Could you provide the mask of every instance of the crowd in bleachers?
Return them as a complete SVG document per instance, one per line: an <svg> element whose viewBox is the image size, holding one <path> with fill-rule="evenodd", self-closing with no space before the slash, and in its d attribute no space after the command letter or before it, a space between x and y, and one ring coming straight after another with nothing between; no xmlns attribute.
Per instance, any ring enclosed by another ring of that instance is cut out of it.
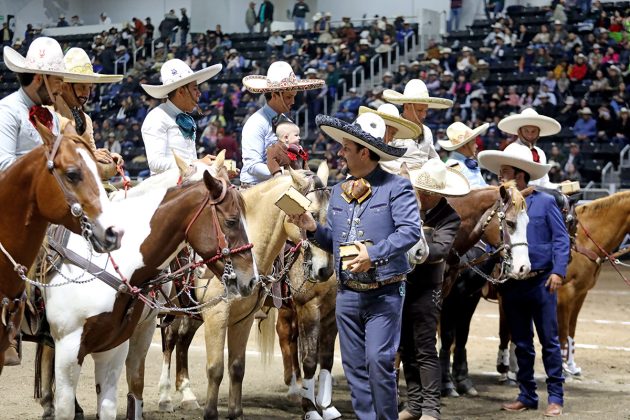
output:
<svg viewBox="0 0 630 420"><path fill-rule="evenodd" d="M376 17L353 25L351 17L343 17L335 24L330 13L314 13L310 30L273 32L265 26L266 32L224 33L220 25L203 33L188 33L189 24L185 9L169 12L156 30L150 20L135 17L120 30L113 28L103 33L56 37L64 47L81 46L93 57L95 70L105 73L127 73L121 83L94 89L90 107L97 145L121 151L132 175L146 175L140 126L147 112L159 104L142 90L140 83L159 83L159 67L169 58L181 58L195 71L217 63L224 64L219 76L200 86L202 93L198 110L198 145L201 153L213 153L219 148L228 148L228 158L239 160L240 130L248 117L261 105L263 98L244 91L240 80L248 74L264 74L268 65L275 60L289 61L299 78L325 78L326 88L299 95L294 109L308 109L309 135L306 140L313 156L327 159L332 168L339 169L335 142L329 142L315 130L314 117L326 109L331 114L334 100L341 99L335 115L349 121L355 118L360 105L376 107L382 103L383 89L402 89L409 79L419 78L425 81L431 95L453 99L456 105L451 109L430 112L425 123L433 129L435 137L440 138L449 124L460 120L474 127L488 121L492 124L486 135L478 141L480 149L505 147L507 139L495 126L505 116L530 106L562 123L562 133L540 143L554 164L552 174L556 179L598 180L603 162L618 161L619 150L630 141L630 117L626 82L630 71L630 16L627 2L599 4L596 0L586 12L565 1L554 0L548 8L512 6L503 11L500 2L489 5L489 19L475 22L467 30L450 32L442 41L430 40L422 54L401 61L393 72L383 72L374 89L363 92L351 88L353 69L363 65L366 77L372 77L369 61L377 53L384 57L397 43L402 46L417 29L400 17L391 22L385 17ZM0 76L2 83L0 97L18 89L16 77L3 66ZM23 41L14 38L14 47L23 54L37 32L30 24ZM248 18L260 19L254 9L247 9Z"/></svg>

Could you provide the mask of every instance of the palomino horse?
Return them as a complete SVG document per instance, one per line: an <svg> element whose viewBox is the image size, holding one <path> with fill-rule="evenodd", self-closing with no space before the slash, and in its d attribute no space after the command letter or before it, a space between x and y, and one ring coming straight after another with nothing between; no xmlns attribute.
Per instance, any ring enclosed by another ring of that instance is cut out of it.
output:
<svg viewBox="0 0 630 420"><path fill-rule="evenodd" d="M60 135L56 137L41 124L37 123L37 129L44 143L19 159L0 175L0 201L3 213L0 222L0 299L2 326L0 330L0 374L4 365L4 352L8 347L10 337L14 336L20 326L26 302L25 285L25 272L34 262L45 235L49 223L61 224L89 239L95 250L110 251L120 246L122 231L113 225L111 214L107 211L109 204L105 190L101 185L96 163L90 148L77 135Z"/></svg>
<svg viewBox="0 0 630 420"><path fill-rule="evenodd" d="M558 313L559 337L563 353L565 373L576 375L581 374L581 369L576 365L574 357L575 343L575 335L578 315L589 290L594 287L598 279L602 264L606 263L607 258L622 242L625 236L630 233L630 192L618 192L611 196L599 199L576 208L578 223L575 249L572 250L572 258L567 270L566 283L558 291Z"/></svg>
<svg viewBox="0 0 630 420"><path fill-rule="evenodd" d="M473 386L468 374L466 348L471 319L481 296L480 290L489 277L483 273L479 275L479 269L466 269L466 264L461 264L457 256L463 256L481 239L495 249L501 257L502 275L520 279L529 273L530 269L526 233L529 219L526 212L525 199L512 182L501 186L474 189L465 197L449 198L449 202L458 213L462 220L451 253L455 258L449 258L449 266L445 272L443 294L444 298L440 321L440 361L442 369L442 389L453 387L451 380L456 380L457 388L463 392L472 392ZM451 353L453 353L453 365L451 377Z"/></svg>
<svg viewBox="0 0 630 420"><path fill-rule="evenodd" d="M217 419L219 387L224 375L224 349L227 332L228 350L228 370L230 379L228 419L243 418L242 397L242 383L245 371L245 351L255 312L261 307L265 297L265 291L262 286L249 297L220 302L202 313L205 330L208 381L207 402L204 412L204 419ZM324 163L320 166L317 177L308 172L290 171L290 175L278 176L244 191L243 195L246 205L249 236L255 244L254 253L261 274L270 275L274 259L283 249L287 239L298 242L302 239L294 225L289 224L284 213L273 204L290 186L294 186L312 200L312 211L319 209L319 203L324 202L326 193L321 179L327 180L328 169ZM177 344L177 365L176 382L177 390L183 393L182 407L187 408L199 407L190 386L187 367L187 352L195 330L200 326L199 322L188 318L178 319L164 330L165 338L164 362L160 386L160 410L173 410L170 393L170 363L172 350ZM330 273L328 255L312 246L313 253L310 277L319 281L327 279ZM205 296L197 296L203 301L213 299L217 278L209 280L210 286Z"/></svg>
<svg viewBox="0 0 630 420"><path fill-rule="evenodd" d="M252 292L258 280L243 220L244 204L238 191L229 184L226 169L222 168L215 179L208 171L203 172L203 181L187 182L178 187L147 190L143 195L110 204L127 230L121 248L110 255L90 253L76 235L71 235L62 255L70 261L77 261L72 252L87 260L86 269L72 263L64 263L50 281L51 286L70 281L67 285L45 289L46 314L55 343L55 419L72 419L75 415L75 392L82 364L86 355L91 354L95 362L95 374L98 401L97 410L99 419L115 419L117 384L127 352L129 339L142 315L156 302L146 297L152 294L160 294L163 283L171 280L168 275L156 278L178 252L188 243L214 273L222 278L229 293L246 296ZM86 272L100 278L88 284L79 284Z"/></svg>

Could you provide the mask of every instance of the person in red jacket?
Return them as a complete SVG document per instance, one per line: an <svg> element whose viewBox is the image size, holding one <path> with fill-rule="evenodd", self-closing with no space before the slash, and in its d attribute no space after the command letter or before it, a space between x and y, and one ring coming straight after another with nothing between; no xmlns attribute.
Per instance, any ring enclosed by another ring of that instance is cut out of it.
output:
<svg viewBox="0 0 630 420"><path fill-rule="evenodd" d="M578 82L584 79L588 71L588 67L586 63L586 56L580 52L575 59L575 63L570 66L568 74L569 79L573 82Z"/></svg>

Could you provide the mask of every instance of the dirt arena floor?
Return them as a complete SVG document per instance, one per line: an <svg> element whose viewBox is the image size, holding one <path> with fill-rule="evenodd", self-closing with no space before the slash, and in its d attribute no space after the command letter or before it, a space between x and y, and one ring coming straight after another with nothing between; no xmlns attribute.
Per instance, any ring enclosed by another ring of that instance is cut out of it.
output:
<svg viewBox="0 0 630 420"><path fill-rule="evenodd" d="M613 270L606 267L597 285L587 298L578 322L576 360L583 370L582 379L569 381L565 388L565 419L630 419L630 290ZM499 411L501 404L515 398L518 389L498 385L495 367L497 345L498 317L496 304L483 301L474 316L468 348L469 366L480 395L474 398L443 399L443 419L541 419L547 396L542 365L538 356L536 371L540 391L541 409L537 411L511 414ZM282 380L282 364L278 353L270 366L262 366L254 334L252 334L249 346L243 394L245 417L252 420L273 419L297 419L301 417L300 407L285 397L286 389ZM0 420L19 419L35 419L41 416L41 409L37 401L32 398L34 345L27 342L22 367L6 367L0 380ZM158 413L158 380L161 366L160 337L156 332L147 362L146 387L144 395L145 419L197 419L202 417L202 410L183 411L177 405L179 395L174 397L175 413ZM191 378L194 390L202 404L206 399L205 356L202 331L195 337L190 355ZM78 398L85 410L87 419L95 419L95 397L92 359L87 357L78 388ZM353 419L348 388L344 378L340 360L338 355L333 372L336 379L333 400L346 419ZM228 381L226 377L222 384L219 405L221 417L226 415ZM119 388L119 418L124 418L126 386L123 373Z"/></svg>

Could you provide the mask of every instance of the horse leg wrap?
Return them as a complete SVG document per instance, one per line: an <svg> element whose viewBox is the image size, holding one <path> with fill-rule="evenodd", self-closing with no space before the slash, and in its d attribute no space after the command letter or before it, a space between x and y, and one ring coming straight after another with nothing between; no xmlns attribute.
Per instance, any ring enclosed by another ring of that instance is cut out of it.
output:
<svg viewBox="0 0 630 420"><path fill-rule="evenodd" d="M318 384L317 405L323 408L330 406L332 397L332 376L329 370L320 370Z"/></svg>
<svg viewBox="0 0 630 420"><path fill-rule="evenodd" d="M510 342L509 351L509 368L511 372L517 373L519 369L517 359L515 353L516 345L512 342Z"/></svg>
<svg viewBox="0 0 630 420"><path fill-rule="evenodd" d="M509 370L510 358L510 354L508 349L501 349L499 348L497 356L497 363L496 361L497 370L499 373L504 374Z"/></svg>
<svg viewBox="0 0 630 420"><path fill-rule="evenodd" d="M574 359L575 349L575 340L571 337L567 337L567 345L566 349L563 349L563 353L566 352L566 357L564 357L566 361L563 365L564 370L574 376L579 376L581 373L581 368L577 366Z"/></svg>
<svg viewBox="0 0 630 420"><path fill-rule="evenodd" d="M127 409L126 420L143 420L143 400L139 400L134 397L130 392L127 396Z"/></svg>
<svg viewBox="0 0 630 420"><path fill-rule="evenodd" d="M302 379L302 387L301 394L302 398L309 400L316 408L315 393L315 382L314 377L310 379Z"/></svg>

